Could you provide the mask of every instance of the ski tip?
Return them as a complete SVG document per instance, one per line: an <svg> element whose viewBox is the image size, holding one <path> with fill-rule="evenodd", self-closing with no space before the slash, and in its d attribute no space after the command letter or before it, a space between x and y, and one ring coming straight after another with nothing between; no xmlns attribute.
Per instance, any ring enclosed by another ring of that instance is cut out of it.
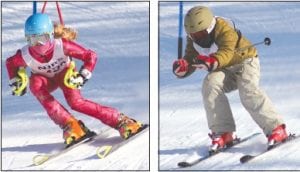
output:
<svg viewBox="0 0 300 172"><path fill-rule="evenodd" d="M243 163L245 163L249 161L255 157L251 155L244 155L244 156L240 158L240 162Z"/></svg>
<svg viewBox="0 0 300 172"><path fill-rule="evenodd" d="M144 124L139 128L137 133L138 133L148 128L149 126L149 124Z"/></svg>
<svg viewBox="0 0 300 172"><path fill-rule="evenodd" d="M142 128L144 129L149 127L149 124L143 124Z"/></svg>
<svg viewBox="0 0 300 172"><path fill-rule="evenodd" d="M102 159L106 157L111 151L113 147L112 145L106 145L98 147L96 153L100 160L101 159Z"/></svg>
<svg viewBox="0 0 300 172"><path fill-rule="evenodd" d="M187 167L192 166L187 162L179 162L177 165L180 167L184 167L182 168Z"/></svg>
<svg viewBox="0 0 300 172"><path fill-rule="evenodd" d="M149 124L141 124L143 125L139 128L137 133L138 133L148 128L149 128Z"/></svg>
<svg viewBox="0 0 300 172"><path fill-rule="evenodd" d="M50 157L50 155L37 155L33 157L33 164L36 166L40 165L47 161Z"/></svg>

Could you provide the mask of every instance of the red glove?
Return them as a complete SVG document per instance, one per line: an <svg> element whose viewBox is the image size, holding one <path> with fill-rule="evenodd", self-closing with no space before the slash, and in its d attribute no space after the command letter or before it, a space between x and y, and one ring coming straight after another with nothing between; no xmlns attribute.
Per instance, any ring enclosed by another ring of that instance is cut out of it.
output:
<svg viewBox="0 0 300 172"><path fill-rule="evenodd" d="M216 58L212 56L210 56L198 55L194 60L194 64L192 66L197 68L206 70L210 72L211 71L215 70L218 66L218 62Z"/></svg>
<svg viewBox="0 0 300 172"><path fill-rule="evenodd" d="M173 66L173 73L178 77L183 77L187 74L188 70L188 62L184 59L181 59L174 61Z"/></svg>

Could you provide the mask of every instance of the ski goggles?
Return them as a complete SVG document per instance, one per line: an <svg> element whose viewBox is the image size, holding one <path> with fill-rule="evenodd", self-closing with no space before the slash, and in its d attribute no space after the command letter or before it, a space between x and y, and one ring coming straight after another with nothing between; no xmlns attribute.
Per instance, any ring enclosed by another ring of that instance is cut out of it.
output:
<svg viewBox="0 0 300 172"><path fill-rule="evenodd" d="M26 36L27 42L29 46L45 45L47 42L51 40L51 38L49 34L44 34L40 35L32 35Z"/></svg>
<svg viewBox="0 0 300 172"><path fill-rule="evenodd" d="M193 41L197 41L202 40L206 38L207 38L208 34L209 35L207 31L208 30L202 30L204 31L199 31L194 33L190 33L189 36Z"/></svg>

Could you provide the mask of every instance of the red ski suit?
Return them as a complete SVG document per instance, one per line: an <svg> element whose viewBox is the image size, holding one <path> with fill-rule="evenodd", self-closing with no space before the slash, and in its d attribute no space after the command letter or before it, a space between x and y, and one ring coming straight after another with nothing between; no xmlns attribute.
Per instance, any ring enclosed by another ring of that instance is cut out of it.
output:
<svg viewBox="0 0 300 172"><path fill-rule="evenodd" d="M73 110L89 115L98 119L105 124L110 126L116 128L118 122L119 114L120 114L116 109L98 104L88 100L84 99L81 95L80 90L74 89L69 88L64 85L64 77L69 65L66 65L66 67L52 77L46 76L40 73L35 72L31 74L30 79L30 89L33 94L38 100L45 109L52 120L61 127L65 126L68 119L72 116L69 111L64 108L50 93L55 90L59 87L63 92L65 98L68 104ZM96 53L91 50L88 50L84 48L72 41L68 41L62 38L63 55L71 57L84 61L83 67L89 71L92 72L95 66L97 59ZM22 55L22 51L19 49L14 56L10 57L6 60L6 65L10 79L14 78L17 74L18 68L21 67L28 67L28 65L24 59ZM53 47L48 51L43 56L33 51L29 48L28 49L30 56L40 63L47 64L53 57L55 46L51 46Z"/></svg>

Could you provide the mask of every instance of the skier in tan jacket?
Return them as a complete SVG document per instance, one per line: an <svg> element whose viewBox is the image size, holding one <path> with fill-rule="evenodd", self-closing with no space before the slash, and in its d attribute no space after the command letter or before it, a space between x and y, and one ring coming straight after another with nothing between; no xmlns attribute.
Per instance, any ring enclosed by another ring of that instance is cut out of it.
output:
<svg viewBox="0 0 300 172"><path fill-rule="evenodd" d="M236 128L231 109L227 98L225 94L235 90L239 91L240 99L243 105L268 138L268 144L271 145L282 142L288 137L283 120L276 111L268 96L259 88L260 70L259 60L256 48L247 40L235 26L233 22L228 19L214 16L212 12L209 8L201 6L197 6L190 9L187 13L184 20L184 25L187 36L187 43L184 57L178 60L173 63L173 72L179 78L184 78L190 75L197 69L203 69L209 72L203 82L202 90L204 106L206 111L208 126L211 131L210 136L212 143L210 147L210 152L213 152L232 144L236 137L234 134Z"/></svg>

